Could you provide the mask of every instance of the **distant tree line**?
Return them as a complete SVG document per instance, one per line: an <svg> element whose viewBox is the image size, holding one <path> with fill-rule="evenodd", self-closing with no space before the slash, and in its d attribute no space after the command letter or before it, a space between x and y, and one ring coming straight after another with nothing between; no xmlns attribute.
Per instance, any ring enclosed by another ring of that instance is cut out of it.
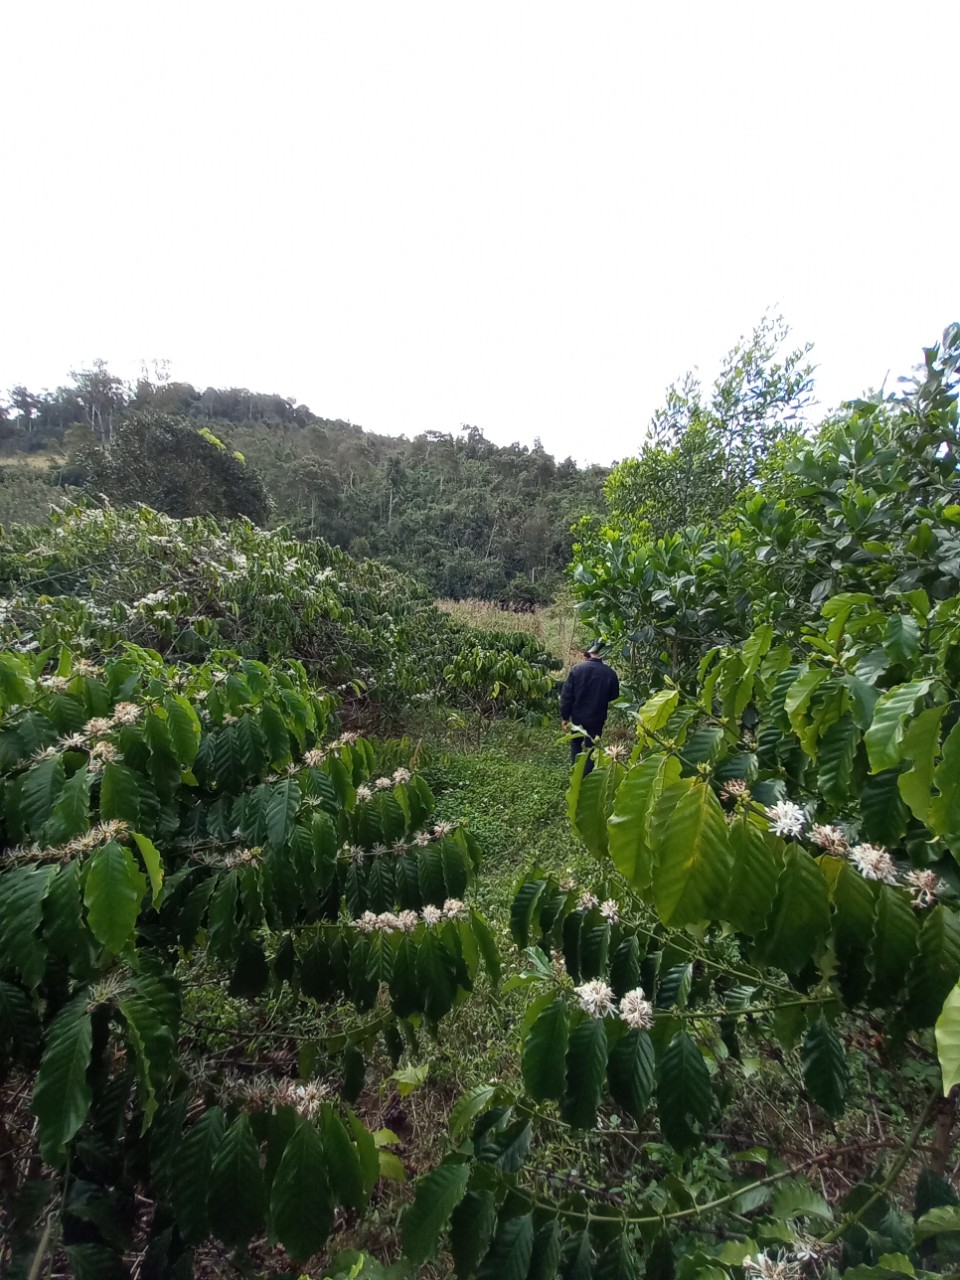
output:
<svg viewBox="0 0 960 1280"><path fill-rule="evenodd" d="M71 384L38 392L16 385L0 408L0 451L13 465L0 467L0 523L40 519L63 486L122 504L140 501L173 515L245 516L260 525L285 526L302 539L322 537L358 556L375 558L416 576L438 595L457 598L478 597L516 605L549 598L558 587L572 551L571 525L600 511L607 468L579 468L572 459L557 461L541 444L496 446L475 426L453 433L426 432L412 439L377 435L347 421L324 419L293 399L236 388L203 390L171 379L161 364L129 386L98 360L89 368L73 372ZM34 455L28 472L23 465L25 455Z"/></svg>

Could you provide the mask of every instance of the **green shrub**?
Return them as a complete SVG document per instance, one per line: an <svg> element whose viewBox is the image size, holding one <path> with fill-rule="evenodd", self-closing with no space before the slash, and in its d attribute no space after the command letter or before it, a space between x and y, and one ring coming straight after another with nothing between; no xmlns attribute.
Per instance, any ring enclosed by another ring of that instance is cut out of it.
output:
<svg viewBox="0 0 960 1280"><path fill-rule="evenodd" d="M823 601L841 592L905 592L922 587L932 600L944 600L960 591L960 464L955 401L960 353L960 325L946 329L942 344L927 351L923 371L904 393L852 402L841 415L825 424L811 442L800 438L783 457L791 478L790 497L775 497L752 488L729 516L734 528L700 525L651 540L620 526L593 534L582 546L573 575L583 620L617 644L639 696L671 678L693 689L700 660L714 644L742 642L759 624L770 623L797 641L804 626L815 622Z"/></svg>
<svg viewBox="0 0 960 1280"><path fill-rule="evenodd" d="M192 1249L211 1237L239 1251L266 1230L293 1258L305 1259L325 1245L338 1205L361 1211L390 1160L349 1108L365 1080L364 1055L378 1041L396 1060L421 1025L432 1030L472 987L481 958L496 977L496 948L484 920L463 903L478 870L479 848L462 827L432 823L433 799L424 783L397 761L397 743L383 753L355 734L335 735L335 698L313 691L299 663L270 667L248 659L171 668L154 652L131 648L102 665L70 651L0 654L0 843L0 1081L15 1072L31 1089L39 1154L51 1172L38 1184L36 1153L23 1152L23 1180L2 1188L9 1239L19 1264L60 1244L76 1275L125 1275L123 1257L133 1249L157 1275L192 1275ZM298 1077L233 1069L183 1023L185 1001L196 983L255 1005L285 991L293 1003L328 1011L327 1031L300 1058ZM157 1205L145 1220L138 1196Z"/></svg>
<svg viewBox="0 0 960 1280"><path fill-rule="evenodd" d="M436 608L417 584L372 561L359 562L319 541L302 544L279 532L269 533L242 522L221 526L209 519L176 520L145 507L129 510L70 508L41 527L10 529L0 544L0 641L21 646L85 645L90 653L107 653L128 642L155 649L174 661L195 662L229 650L260 661L301 660L313 680L337 689L359 716L377 724L395 723L418 703L442 702L518 711L541 705L551 686L545 674L553 660L529 637L482 633L463 627ZM471 681L461 685L444 674L452 664L471 669Z"/></svg>

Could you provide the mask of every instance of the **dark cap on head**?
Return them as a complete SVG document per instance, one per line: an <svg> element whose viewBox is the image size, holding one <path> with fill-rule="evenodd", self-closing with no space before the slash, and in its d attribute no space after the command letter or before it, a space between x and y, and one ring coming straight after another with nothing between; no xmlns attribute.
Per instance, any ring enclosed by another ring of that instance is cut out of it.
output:
<svg viewBox="0 0 960 1280"><path fill-rule="evenodd" d="M601 655L604 651L606 647L603 641L598 639L582 651L588 655L596 657Z"/></svg>

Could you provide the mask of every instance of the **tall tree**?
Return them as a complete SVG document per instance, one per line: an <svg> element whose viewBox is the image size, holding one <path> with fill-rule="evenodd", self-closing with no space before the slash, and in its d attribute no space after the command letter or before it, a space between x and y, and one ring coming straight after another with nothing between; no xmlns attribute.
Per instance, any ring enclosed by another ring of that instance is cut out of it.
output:
<svg viewBox="0 0 960 1280"><path fill-rule="evenodd" d="M131 505L142 503L176 517L207 515L226 519L244 516L256 524L265 524L270 511L270 498L258 473L206 428L198 430L192 423L164 414L145 412L128 415L117 428L110 449L99 445L80 456L88 474L88 487L116 504Z"/></svg>
<svg viewBox="0 0 960 1280"><path fill-rule="evenodd" d="M30 434L34 421L42 407L42 400L23 385L17 385L9 390L9 397L16 416L17 423L26 433Z"/></svg>
<svg viewBox="0 0 960 1280"><path fill-rule="evenodd" d="M104 360L96 359L91 368L71 372L77 396L81 404L86 422L104 446L109 446L112 439L115 422L125 406L126 401L124 385L120 378L110 373Z"/></svg>
<svg viewBox="0 0 960 1280"><path fill-rule="evenodd" d="M765 458L785 439L803 429L805 411L812 402L813 368L809 362L810 344L783 353L790 331L783 318L764 316L748 339L741 339L726 356L719 374L708 392L693 372L668 387L664 406L653 415L647 439L636 457L624 461L614 469L605 488L613 524L625 528L644 526L655 538L692 524L713 522L726 511L756 476Z"/></svg>

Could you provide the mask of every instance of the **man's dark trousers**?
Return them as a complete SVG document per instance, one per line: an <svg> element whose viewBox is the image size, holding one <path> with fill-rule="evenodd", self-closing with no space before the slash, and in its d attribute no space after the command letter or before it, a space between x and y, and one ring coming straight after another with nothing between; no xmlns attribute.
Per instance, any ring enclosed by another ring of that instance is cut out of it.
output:
<svg viewBox="0 0 960 1280"><path fill-rule="evenodd" d="M595 743L591 737L577 737L572 739L570 744L571 750L571 765L575 764L578 756L585 751L589 751ZM587 761L584 768L584 776L590 773L594 767L594 762L591 756Z"/></svg>

